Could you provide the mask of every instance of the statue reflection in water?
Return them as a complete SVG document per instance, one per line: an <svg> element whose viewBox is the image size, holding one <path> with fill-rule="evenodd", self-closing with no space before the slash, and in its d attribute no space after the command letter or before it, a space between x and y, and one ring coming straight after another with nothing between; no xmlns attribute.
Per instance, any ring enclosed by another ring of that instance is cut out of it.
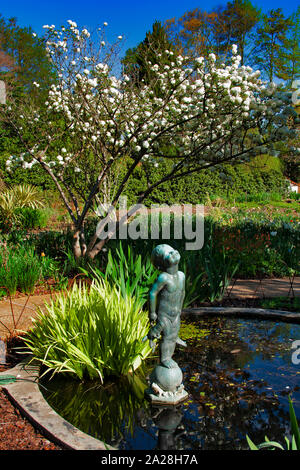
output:
<svg viewBox="0 0 300 470"><path fill-rule="evenodd" d="M151 413L154 424L158 427L158 437L157 450L173 450L178 449L177 441L179 437L185 433L184 429L180 425L182 420L183 414L180 406L153 406L151 409Z"/></svg>

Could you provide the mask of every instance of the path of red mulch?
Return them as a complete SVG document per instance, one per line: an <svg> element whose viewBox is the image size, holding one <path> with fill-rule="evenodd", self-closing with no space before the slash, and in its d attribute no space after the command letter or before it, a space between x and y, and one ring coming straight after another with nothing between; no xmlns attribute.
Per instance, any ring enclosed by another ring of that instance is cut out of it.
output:
<svg viewBox="0 0 300 470"><path fill-rule="evenodd" d="M51 442L35 429L27 419L22 416L20 412L10 401L6 394L0 387L0 451L5 450L63 450L61 447ZM20 359L20 358L17 359L14 353L9 349L7 356L7 364L0 364L0 373L15 366ZM10 346L15 347L15 343Z"/></svg>
<svg viewBox="0 0 300 470"><path fill-rule="evenodd" d="M62 448L54 444L48 440L42 435L29 423L27 419L23 418L20 413L11 403L5 394L3 390L0 390L0 451L5 450L62 450Z"/></svg>

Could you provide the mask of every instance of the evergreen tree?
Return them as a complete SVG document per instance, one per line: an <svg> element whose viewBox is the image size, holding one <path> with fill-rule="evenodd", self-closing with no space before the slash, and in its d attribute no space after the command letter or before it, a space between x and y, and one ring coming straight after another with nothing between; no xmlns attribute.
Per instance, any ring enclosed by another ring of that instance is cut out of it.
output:
<svg viewBox="0 0 300 470"><path fill-rule="evenodd" d="M281 79L286 80L286 89L291 89L293 81L300 78L300 6L297 10L290 18L290 26L287 37L283 42L284 48L281 53L283 60L278 62L277 67L277 76Z"/></svg>
<svg viewBox="0 0 300 470"><path fill-rule="evenodd" d="M137 84L143 82L147 84L151 82L155 74L151 69L153 65L158 63L167 65L171 63L170 56L166 51L169 51L174 54L176 53L175 48L168 38L165 30L159 21L155 21L152 28L152 32L147 32L144 40L136 47L132 49L128 49L122 62L124 69L124 73L129 76L131 80Z"/></svg>
<svg viewBox="0 0 300 470"><path fill-rule="evenodd" d="M291 19L284 16L281 8L271 11L262 17L262 25L258 28L257 35L255 42L255 53L253 56L253 63L263 72L267 79L271 82L277 77L278 78L281 76L282 72L288 65L288 61L286 55L286 47L288 39L288 33L291 26Z"/></svg>
<svg viewBox="0 0 300 470"><path fill-rule="evenodd" d="M6 86L8 100L12 95L15 100L18 100L20 104L24 104L27 100L41 106L47 95L48 91L50 85L55 82L55 75L51 64L47 55L43 40L38 38L30 27L19 27L15 18L7 20L0 15L0 80L3 80ZM5 162L8 156L19 151L19 147L16 130L12 127L1 121L0 128L0 168L6 176L6 169ZM45 179L44 175L37 181L44 183ZM35 81L38 86L33 85ZM25 121L24 129L27 125Z"/></svg>

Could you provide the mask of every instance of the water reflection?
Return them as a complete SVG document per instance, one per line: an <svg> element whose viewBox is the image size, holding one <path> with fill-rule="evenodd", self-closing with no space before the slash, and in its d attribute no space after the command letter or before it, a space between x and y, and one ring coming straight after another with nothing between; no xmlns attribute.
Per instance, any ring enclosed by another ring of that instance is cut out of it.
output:
<svg viewBox="0 0 300 470"><path fill-rule="evenodd" d="M140 373L117 381L107 380L104 387L93 382L83 383L60 377L48 382L43 381L42 391L52 407L67 420L83 431L120 449L150 450L155 449L182 449L186 450L205 449L247 449L246 434L256 443L264 441L265 435L284 444L284 436L289 436L288 393L292 394L296 416L300 419L300 406L299 381L300 367L291 363L291 343L300 338L300 326L270 322L218 318L198 321L187 325L185 339L189 346L184 350L178 350L176 360L183 369L185 387L190 397L178 407L151 406L144 398L144 391L147 386L147 370L152 370L153 364Z"/></svg>
<svg viewBox="0 0 300 470"><path fill-rule="evenodd" d="M178 448L178 440L185 432L184 428L179 426L182 420L183 416L182 406L181 405L177 406L161 406L153 407L151 415L154 423L158 429L158 441L156 449L161 450L174 450Z"/></svg>

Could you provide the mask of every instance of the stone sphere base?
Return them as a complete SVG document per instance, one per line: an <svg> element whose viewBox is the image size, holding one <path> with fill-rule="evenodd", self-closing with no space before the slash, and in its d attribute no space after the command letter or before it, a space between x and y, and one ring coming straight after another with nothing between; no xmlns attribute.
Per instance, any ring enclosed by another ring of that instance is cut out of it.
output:
<svg viewBox="0 0 300 470"><path fill-rule="evenodd" d="M175 392L182 383L183 377L182 371L178 366L176 367L168 368L160 364L155 367L150 376L150 384L154 383L158 385L163 391Z"/></svg>
<svg viewBox="0 0 300 470"><path fill-rule="evenodd" d="M175 362L174 367L168 368L161 364L157 365L150 375L150 387L145 392L146 396L152 403L159 404L174 405L186 399L189 394L184 389L184 387L182 383L183 375L181 370Z"/></svg>

